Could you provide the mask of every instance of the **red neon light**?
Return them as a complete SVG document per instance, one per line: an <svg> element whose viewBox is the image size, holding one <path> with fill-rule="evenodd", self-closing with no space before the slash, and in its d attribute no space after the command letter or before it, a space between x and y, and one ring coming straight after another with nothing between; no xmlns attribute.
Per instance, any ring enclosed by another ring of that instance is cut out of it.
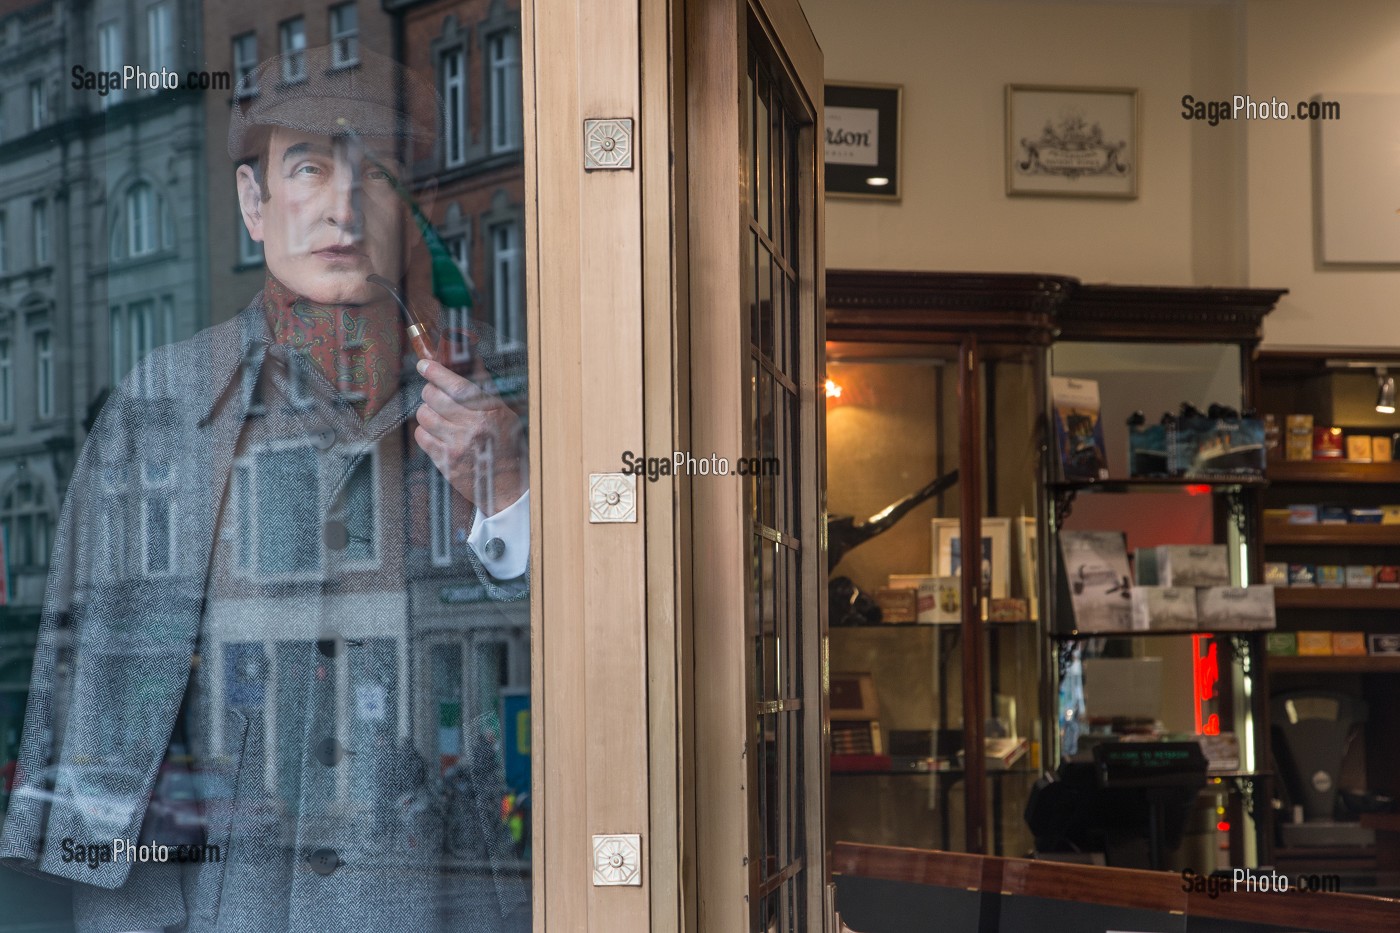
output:
<svg viewBox="0 0 1400 933"><path fill-rule="evenodd" d="M1213 491L1211 486L1203 484L1190 484L1185 487L1187 494L1192 496L1211 495Z"/></svg>
<svg viewBox="0 0 1400 933"><path fill-rule="evenodd" d="M1226 821L1222 821L1217 824L1217 829L1222 832L1228 832L1230 828L1230 824Z"/></svg>
<svg viewBox="0 0 1400 933"><path fill-rule="evenodd" d="M1207 712L1206 704L1217 699L1219 674L1217 647L1210 634L1192 635L1193 657L1193 698L1197 734L1218 735L1220 728L1218 712Z"/></svg>

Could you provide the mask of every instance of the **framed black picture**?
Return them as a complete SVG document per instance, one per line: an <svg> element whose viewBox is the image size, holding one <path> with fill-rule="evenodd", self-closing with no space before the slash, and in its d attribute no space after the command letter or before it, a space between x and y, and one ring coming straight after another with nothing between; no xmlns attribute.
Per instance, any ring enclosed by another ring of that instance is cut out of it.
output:
<svg viewBox="0 0 1400 933"><path fill-rule="evenodd" d="M897 200L901 197L900 172L901 99L902 87L894 85L849 84L827 84L824 89L825 125L825 173L826 193L831 196Z"/></svg>

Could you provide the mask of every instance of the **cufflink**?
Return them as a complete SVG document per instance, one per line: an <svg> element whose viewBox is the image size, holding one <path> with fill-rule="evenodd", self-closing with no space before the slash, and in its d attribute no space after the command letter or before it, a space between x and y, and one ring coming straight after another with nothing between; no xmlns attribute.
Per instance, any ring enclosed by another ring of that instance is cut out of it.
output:
<svg viewBox="0 0 1400 933"><path fill-rule="evenodd" d="M491 560L498 560L505 554L505 542L500 537L492 537L486 544L484 550L485 557Z"/></svg>

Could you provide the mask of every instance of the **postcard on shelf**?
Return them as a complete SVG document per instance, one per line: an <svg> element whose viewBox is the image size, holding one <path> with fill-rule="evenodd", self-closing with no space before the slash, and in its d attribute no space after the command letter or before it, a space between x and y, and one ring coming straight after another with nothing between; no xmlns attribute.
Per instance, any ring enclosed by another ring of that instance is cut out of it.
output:
<svg viewBox="0 0 1400 933"><path fill-rule="evenodd" d="M1223 545L1164 545L1136 550L1137 583L1172 587L1227 586L1231 581L1227 547Z"/></svg>
<svg viewBox="0 0 1400 933"><path fill-rule="evenodd" d="M1312 459L1313 425L1313 415L1291 414L1286 417L1286 459L1290 461L1306 461Z"/></svg>
<svg viewBox="0 0 1400 933"><path fill-rule="evenodd" d="M1131 595L1132 585L1127 559L1125 535L1121 532L1089 531L1064 531L1060 535L1062 587L1067 590L1076 630L1087 632L1129 631L1132 626Z"/></svg>
<svg viewBox="0 0 1400 933"><path fill-rule="evenodd" d="M1014 622L1027 622L1031 620L1028 600L1023 598L999 598L986 601L986 621L1003 623Z"/></svg>
<svg viewBox="0 0 1400 933"><path fill-rule="evenodd" d="M1318 587L1336 588L1345 586L1345 572L1343 567L1339 565L1316 565L1316 583Z"/></svg>
<svg viewBox="0 0 1400 933"><path fill-rule="evenodd" d="M1296 656L1298 652L1298 642L1297 633L1291 632L1272 631L1267 634L1266 651L1270 656L1281 657Z"/></svg>
<svg viewBox="0 0 1400 933"><path fill-rule="evenodd" d="M1313 459L1340 459L1344 457L1343 433L1341 428L1329 426L1315 426L1313 433L1313 448L1312 455Z"/></svg>
<svg viewBox="0 0 1400 933"><path fill-rule="evenodd" d="M1346 440L1346 460L1353 462L1371 462L1373 458L1373 450L1372 437L1368 435L1347 435Z"/></svg>
<svg viewBox="0 0 1400 933"><path fill-rule="evenodd" d="M1297 655L1302 656L1331 656L1333 650L1331 632L1325 631L1299 631L1297 635Z"/></svg>
<svg viewBox="0 0 1400 933"><path fill-rule="evenodd" d="M1374 436L1372 439L1372 458L1373 462L1390 462L1393 458L1393 443L1392 438L1383 436Z"/></svg>
<svg viewBox="0 0 1400 933"><path fill-rule="evenodd" d="M882 587L876 591L876 601L881 611L881 622L889 624L913 624L916 620L917 590L891 587Z"/></svg>
<svg viewBox="0 0 1400 933"><path fill-rule="evenodd" d="M1204 631L1266 630L1275 628L1276 622L1273 586L1248 586L1244 587L1210 587L1197 589L1197 610L1198 628Z"/></svg>
<svg viewBox="0 0 1400 933"><path fill-rule="evenodd" d="M1319 507L1318 514L1319 523L1324 524L1347 524L1349 521L1349 515L1348 511L1344 506L1334 505L1324 505Z"/></svg>
<svg viewBox="0 0 1400 933"><path fill-rule="evenodd" d="M1239 742L1236 734L1232 732L1223 732L1215 735L1201 735L1195 736L1208 763L1207 768L1209 772L1240 771L1241 761Z"/></svg>
<svg viewBox="0 0 1400 933"><path fill-rule="evenodd" d="M1106 451L1101 416L1099 386L1094 380L1052 376L1050 380L1050 393L1054 416L1054 431L1063 478L1067 480L1099 480L1108 478Z"/></svg>
<svg viewBox="0 0 1400 933"><path fill-rule="evenodd" d="M1289 564L1281 562L1266 562L1264 572L1264 582L1268 585L1284 587L1289 586Z"/></svg>
<svg viewBox="0 0 1400 933"><path fill-rule="evenodd" d="M1345 585L1349 588L1372 588L1375 583L1373 566L1367 565L1347 565L1345 569Z"/></svg>
<svg viewBox="0 0 1400 933"><path fill-rule="evenodd" d="M1010 560L1010 519L1005 517L983 517L981 521L982 543L980 558L983 594L988 598L1005 598L1009 596ZM932 522L932 542L934 558L933 575L957 577L961 573L962 553L960 534L960 518L934 518Z"/></svg>
<svg viewBox="0 0 1400 933"><path fill-rule="evenodd" d="M1138 585L1131 590L1131 606L1133 629L1141 631L1156 630L1190 630L1196 627L1197 617L1196 594L1194 588L1181 586L1146 586Z"/></svg>
<svg viewBox="0 0 1400 933"><path fill-rule="evenodd" d="M1343 656L1366 656L1367 648L1365 633L1358 631L1332 632L1332 649L1334 655Z"/></svg>
<svg viewBox="0 0 1400 933"><path fill-rule="evenodd" d="M1400 655L1400 634L1388 633L1373 633L1368 636L1369 654L1374 655Z"/></svg>
<svg viewBox="0 0 1400 933"><path fill-rule="evenodd" d="M1304 564L1288 564L1288 586L1293 587L1313 587L1317 586L1316 575L1316 569L1314 565Z"/></svg>
<svg viewBox="0 0 1400 933"><path fill-rule="evenodd" d="M1288 506L1288 524L1317 524L1319 519L1319 509L1317 505L1305 504L1298 504Z"/></svg>
<svg viewBox="0 0 1400 933"><path fill-rule="evenodd" d="M1028 748L1028 742L1027 738L1001 737L990 737L985 739L985 749L986 767L988 771L1000 771L1009 769L1025 754Z"/></svg>
<svg viewBox="0 0 1400 933"><path fill-rule="evenodd" d="M1347 509L1348 524L1381 524L1383 519L1383 512L1381 508L1360 507Z"/></svg>
<svg viewBox="0 0 1400 933"><path fill-rule="evenodd" d="M961 623L960 577L910 574L891 574L889 578L889 587L916 591L916 621L925 624Z"/></svg>
<svg viewBox="0 0 1400 933"><path fill-rule="evenodd" d="M1381 505L1382 515L1382 524L1393 525L1400 524L1400 505Z"/></svg>
<svg viewBox="0 0 1400 933"><path fill-rule="evenodd" d="M1037 521L1035 517L1019 516L1013 519L1016 533L1016 579L1019 589L1014 595L1027 600L1029 604L1030 618L1038 618L1039 557Z"/></svg>
<svg viewBox="0 0 1400 933"><path fill-rule="evenodd" d="M1375 567L1375 587L1380 588L1400 588L1400 566L1394 565L1384 565Z"/></svg>

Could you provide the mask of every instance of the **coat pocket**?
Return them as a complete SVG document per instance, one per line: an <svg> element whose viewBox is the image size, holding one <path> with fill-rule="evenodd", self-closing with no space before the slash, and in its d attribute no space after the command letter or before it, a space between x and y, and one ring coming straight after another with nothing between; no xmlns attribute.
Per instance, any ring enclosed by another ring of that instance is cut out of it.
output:
<svg viewBox="0 0 1400 933"><path fill-rule="evenodd" d="M202 795L206 824L205 857L198 866L194 886L194 913L211 922L216 920L227 866L234 854L229 850L232 831L241 804L246 797L245 788L248 768L260 766L258 762L249 762L246 752L250 720L235 708L226 709L226 746L231 752L226 774L209 774L205 783L207 789Z"/></svg>

